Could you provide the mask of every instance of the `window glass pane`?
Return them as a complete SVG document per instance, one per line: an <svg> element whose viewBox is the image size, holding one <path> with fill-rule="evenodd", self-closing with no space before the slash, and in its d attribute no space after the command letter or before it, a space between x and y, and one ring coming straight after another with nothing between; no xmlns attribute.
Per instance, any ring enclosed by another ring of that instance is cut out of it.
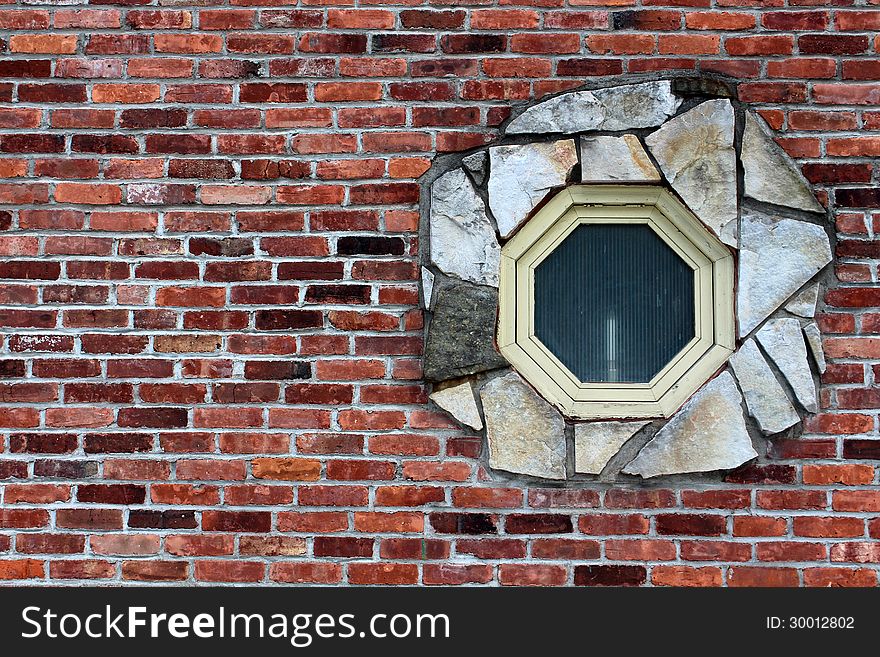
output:
<svg viewBox="0 0 880 657"><path fill-rule="evenodd" d="M581 382L648 382L695 336L694 271L646 224L584 224L576 228L535 270L535 333L544 344Z"/></svg>

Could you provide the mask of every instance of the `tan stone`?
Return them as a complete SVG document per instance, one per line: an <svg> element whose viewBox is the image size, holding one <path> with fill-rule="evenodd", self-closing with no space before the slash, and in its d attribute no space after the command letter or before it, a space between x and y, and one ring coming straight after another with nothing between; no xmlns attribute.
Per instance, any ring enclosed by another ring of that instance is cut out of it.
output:
<svg viewBox="0 0 880 657"><path fill-rule="evenodd" d="M476 430L482 429L483 425L476 402L471 384L468 381L432 392L430 399L460 422Z"/></svg>
<svg viewBox="0 0 880 657"><path fill-rule="evenodd" d="M561 414L542 398L514 371L485 383L480 392L487 429L490 467L516 473L551 479L564 479L566 475L565 461L566 453L564 430L564 421Z"/></svg>

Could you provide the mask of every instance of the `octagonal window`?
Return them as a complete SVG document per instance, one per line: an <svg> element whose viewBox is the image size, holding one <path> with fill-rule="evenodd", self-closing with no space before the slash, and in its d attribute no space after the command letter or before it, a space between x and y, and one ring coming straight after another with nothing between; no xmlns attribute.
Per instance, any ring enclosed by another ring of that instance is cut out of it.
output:
<svg viewBox="0 0 880 657"><path fill-rule="evenodd" d="M647 383L695 338L694 269L684 260L648 224L580 224L534 270L535 299L535 335L581 382L622 382Z"/></svg>
<svg viewBox="0 0 880 657"><path fill-rule="evenodd" d="M498 346L507 359L543 396L572 418L668 417L723 365L734 348L733 285L733 254L673 194L658 185L574 185L555 195L502 247L499 298Z"/></svg>

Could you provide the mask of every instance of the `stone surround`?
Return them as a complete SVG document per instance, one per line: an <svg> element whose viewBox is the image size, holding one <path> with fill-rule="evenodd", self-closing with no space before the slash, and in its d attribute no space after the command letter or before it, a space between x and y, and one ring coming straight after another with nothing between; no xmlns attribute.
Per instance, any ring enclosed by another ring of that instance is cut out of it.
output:
<svg viewBox="0 0 880 657"><path fill-rule="evenodd" d="M728 471L760 456L774 437L798 431L806 414L818 411L815 376L825 368L818 325L814 322L819 287L816 279L832 258L823 209L798 169L776 144L763 119L732 97L717 97L695 86L665 80L565 93L528 108L509 122L503 141L471 153L432 181L427 212L428 235L422 244L422 293L429 317L426 325L425 376L434 383L433 402L465 425L485 432L490 469L551 480L599 477L604 480ZM660 184L671 190L737 256L737 350L728 363L671 417L635 422L613 417L587 422L567 418L539 395L502 357L495 344L500 249L553 192L576 182Z"/></svg>

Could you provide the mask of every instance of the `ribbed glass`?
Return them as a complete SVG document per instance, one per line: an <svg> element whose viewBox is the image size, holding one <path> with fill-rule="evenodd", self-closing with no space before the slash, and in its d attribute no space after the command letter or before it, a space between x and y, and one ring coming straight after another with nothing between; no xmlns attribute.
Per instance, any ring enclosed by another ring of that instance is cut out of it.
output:
<svg viewBox="0 0 880 657"><path fill-rule="evenodd" d="M649 382L695 335L694 272L651 228L642 224L583 224L574 230L535 270L535 333L544 345L582 382Z"/></svg>

